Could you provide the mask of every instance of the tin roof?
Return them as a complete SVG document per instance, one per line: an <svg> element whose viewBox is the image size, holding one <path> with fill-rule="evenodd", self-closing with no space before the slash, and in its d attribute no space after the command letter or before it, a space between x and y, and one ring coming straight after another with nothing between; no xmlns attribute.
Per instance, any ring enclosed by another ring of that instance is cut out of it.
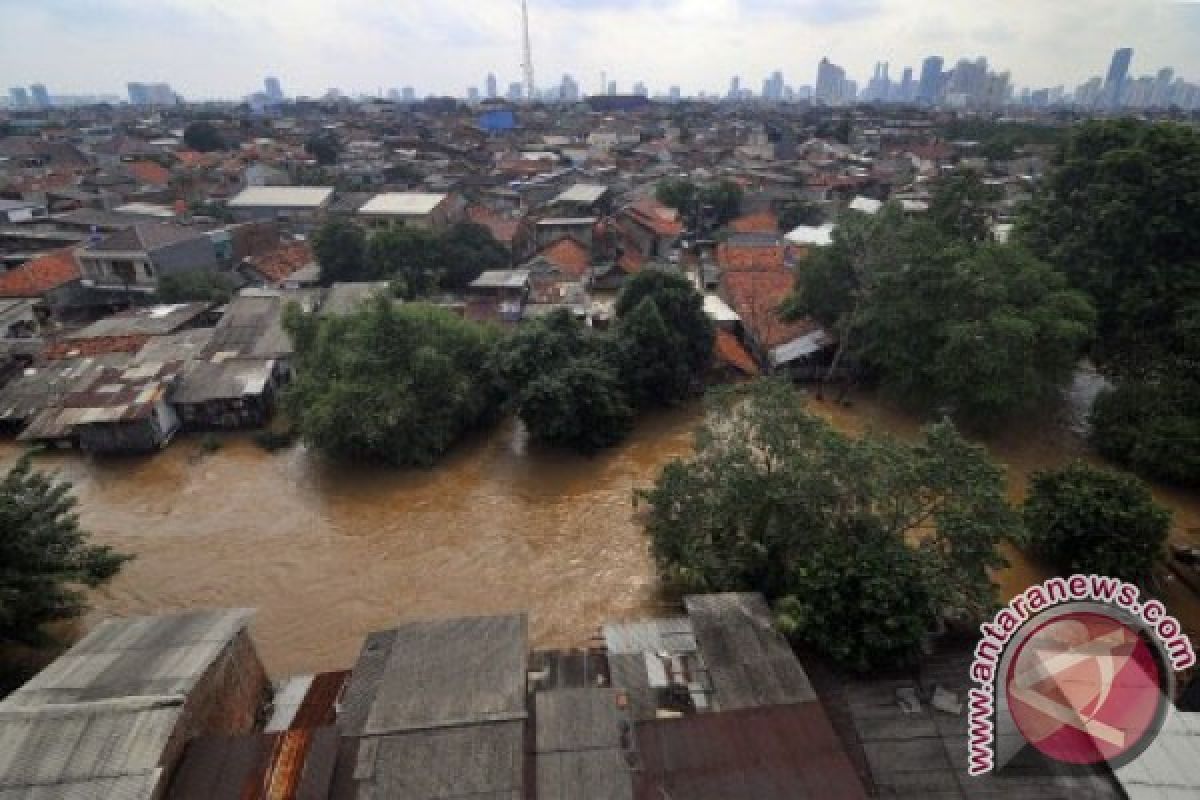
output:
<svg viewBox="0 0 1200 800"><path fill-rule="evenodd" d="M252 187L245 189L228 202L228 206L233 209L250 208L281 208L316 209L327 203L333 194L333 188L325 187L304 187L289 186L285 187Z"/></svg>
<svg viewBox="0 0 1200 800"><path fill-rule="evenodd" d="M591 205L602 199L609 191L609 187L603 185L585 184L575 184L557 196L551 203L555 204L564 203Z"/></svg>
<svg viewBox="0 0 1200 800"><path fill-rule="evenodd" d="M377 194L357 210L359 214L370 216L385 215L408 216L424 216L433 212L449 196L443 193L403 192Z"/></svg>
<svg viewBox="0 0 1200 800"><path fill-rule="evenodd" d="M159 305L141 308L116 314L101 319L79 331L70 334L67 338L72 341L111 337L144 335L156 336L174 333L209 310L213 304L200 302L169 305Z"/></svg>

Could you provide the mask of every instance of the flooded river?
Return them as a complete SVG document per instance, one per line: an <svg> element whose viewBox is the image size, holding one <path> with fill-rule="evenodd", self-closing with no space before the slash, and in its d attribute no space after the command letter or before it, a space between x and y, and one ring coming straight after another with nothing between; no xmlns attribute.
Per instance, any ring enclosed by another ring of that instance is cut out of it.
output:
<svg viewBox="0 0 1200 800"><path fill-rule="evenodd" d="M99 540L138 557L108 586L92 594L93 619L110 613L143 613L199 607L248 606L260 609L253 631L269 670L276 675L347 667L353 663L365 634L401 620L432 616L530 610L534 643L539 646L584 645L604 621L662 612L645 534L632 515L631 490L651 483L664 463L691 452L691 433L702 413L698 406L643 420L627 444L589 460L531 446L519 425L509 423L456 449L439 467L425 472L331 467L300 448L269 455L245 437L228 437L219 452L204 455L195 438L180 438L165 452L147 458L95 461L73 453L39 455L39 466L56 469L76 485L83 525ZM1062 463L1083 451L1077 441L1049 426L991 442L995 456L1009 466L1014 500L1020 497L1029 472ZM844 431L887 430L907 439L918 431L915 421L861 398L848 408L814 401L812 407ZM1200 501L1193 493L1155 491L1176 513L1177 536L1200 527ZM999 577L1006 595L1044 577L1028 560L1009 552L1013 567ZM1200 625L1200 603L1180 587L1169 591L1172 608L1194 626ZM21 451L14 443L0 442L0 468L9 465Z"/></svg>

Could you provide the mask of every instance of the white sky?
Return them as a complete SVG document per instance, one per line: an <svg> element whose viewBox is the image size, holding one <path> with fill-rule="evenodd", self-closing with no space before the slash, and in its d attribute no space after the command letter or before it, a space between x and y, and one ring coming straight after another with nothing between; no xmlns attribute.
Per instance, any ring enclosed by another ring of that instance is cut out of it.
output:
<svg viewBox="0 0 1200 800"><path fill-rule="evenodd" d="M1091 75L1104 73L1115 47L1135 47L1133 74L1148 74L1172 65L1181 76L1200 83L1200 3L1171 0L681 0L529 0L538 86L556 85L565 71L574 75L586 92L598 92L602 70L624 90L640 79L656 92L676 83L687 93L725 90L733 73L756 92L768 73L781 68L789 85L814 84L817 60L826 55L865 82L876 60L889 60L893 79L928 55L942 55L951 64L961 57L987 56L994 67L1010 70L1017 85L1073 87ZM53 93L123 93L127 80L166 81L187 97L238 97L260 89L263 76L277 74L288 94L317 94L332 86L351 93L411 85L420 93L464 93L466 86L483 86L487 71L496 71L502 88L520 78L520 0L0 0L0 89L42 81Z"/></svg>

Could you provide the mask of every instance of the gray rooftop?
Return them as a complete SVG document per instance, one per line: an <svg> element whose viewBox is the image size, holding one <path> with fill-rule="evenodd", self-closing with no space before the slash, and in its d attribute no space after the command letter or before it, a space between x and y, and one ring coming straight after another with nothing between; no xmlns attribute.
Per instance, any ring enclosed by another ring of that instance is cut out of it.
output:
<svg viewBox="0 0 1200 800"><path fill-rule="evenodd" d="M195 361L187 366L182 377L170 395L170 402L195 405L213 400L229 400L261 396L270 384L276 361L265 359L233 359L221 362Z"/></svg>
<svg viewBox="0 0 1200 800"><path fill-rule="evenodd" d="M587 205L591 205L599 201L609 192L609 188L603 185L583 184L576 184L560 194L552 201L554 204L565 203Z"/></svg>
<svg viewBox="0 0 1200 800"><path fill-rule="evenodd" d="M374 282L336 283L329 289L320 310L321 316L339 316L346 315L358 310L370 298L379 294L388 294L391 285L385 281Z"/></svg>
<svg viewBox="0 0 1200 800"><path fill-rule="evenodd" d="M1131 800L1168 800L1200 797L1200 713L1178 711L1170 709L1158 736L1140 756L1129 764L1115 771L1117 781Z"/></svg>
<svg viewBox="0 0 1200 800"><path fill-rule="evenodd" d="M203 356L206 360L223 361L235 358L267 359L289 357L294 351L291 340L283 326L283 316L288 304L293 301L303 307L315 305L316 293L306 290L253 292L240 294L231 301L216 328L211 341Z"/></svg>
<svg viewBox="0 0 1200 800"><path fill-rule="evenodd" d="M210 303L186 303L173 305L159 305L116 314L102 319L66 337L75 340L109 337L142 335L159 336L174 333L212 308Z"/></svg>
<svg viewBox="0 0 1200 800"><path fill-rule="evenodd" d="M518 289L523 288L529 283L530 275L530 270L493 270L484 272L469 285L471 289Z"/></svg>
<svg viewBox="0 0 1200 800"><path fill-rule="evenodd" d="M0 421L21 422L47 409L55 406L68 394L82 390L91 384L105 367L122 367L130 362L130 357L124 353L87 358L73 359L51 362L45 365L27 369L8 384L0 388Z"/></svg>
<svg viewBox="0 0 1200 800"><path fill-rule="evenodd" d="M558 690L538 693L535 697L537 797L541 800L568 800L585 796L591 800L633 800L632 766L626 759L626 749L633 747L632 723L627 712L618 706L618 692L611 689L590 688Z"/></svg>

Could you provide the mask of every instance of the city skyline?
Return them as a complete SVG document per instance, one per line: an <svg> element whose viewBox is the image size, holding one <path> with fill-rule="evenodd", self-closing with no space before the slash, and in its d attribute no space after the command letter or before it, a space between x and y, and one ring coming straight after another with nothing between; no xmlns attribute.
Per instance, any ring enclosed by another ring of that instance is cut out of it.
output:
<svg viewBox="0 0 1200 800"><path fill-rule="evenodd" d="M816 64L826 56L864 88L879 61L913 68L917 82L926 56L941 55L949 68L963 58L985 57L1000 69L1010 70L1013 85L1034 87L1075 86L1098 74L1103 76L1113 50L1128 46L1135 51L1130 79L1169 67L1180 77L1200 81L1200 4L1154 0L1086 0L1065 9L1019 0L998 8L965 8L944 0L923 3L919 10L890 0L835 2L764 0L600 0L532 0L529 5L532 46L541 89L556 86L564 73L573 75L585 93L601 93L600 73L627 90L640 80L656 95L678 85L685 94L725 94L731 74L743 75L743 86L756 88L778 70L792 86L814 85ZM54 95L119 93L131 81L167 82L187 99L237 99L262 89L262 75L281 75L291 95L319 96L335 85L348 94L372 93L398 86L418 86L418 94L464 95L468 86L481 87L486 74L495 72L500 88L522 79L520 4L413 0L386 5L350 0L335 10L309 0L232 5L211 0L166 0L151 7L128 0L47 0L32 5L0 0L6 24L0 38L0 79L8 87L45 83ZM34 43L53 35L54 55Z"/></svg>

